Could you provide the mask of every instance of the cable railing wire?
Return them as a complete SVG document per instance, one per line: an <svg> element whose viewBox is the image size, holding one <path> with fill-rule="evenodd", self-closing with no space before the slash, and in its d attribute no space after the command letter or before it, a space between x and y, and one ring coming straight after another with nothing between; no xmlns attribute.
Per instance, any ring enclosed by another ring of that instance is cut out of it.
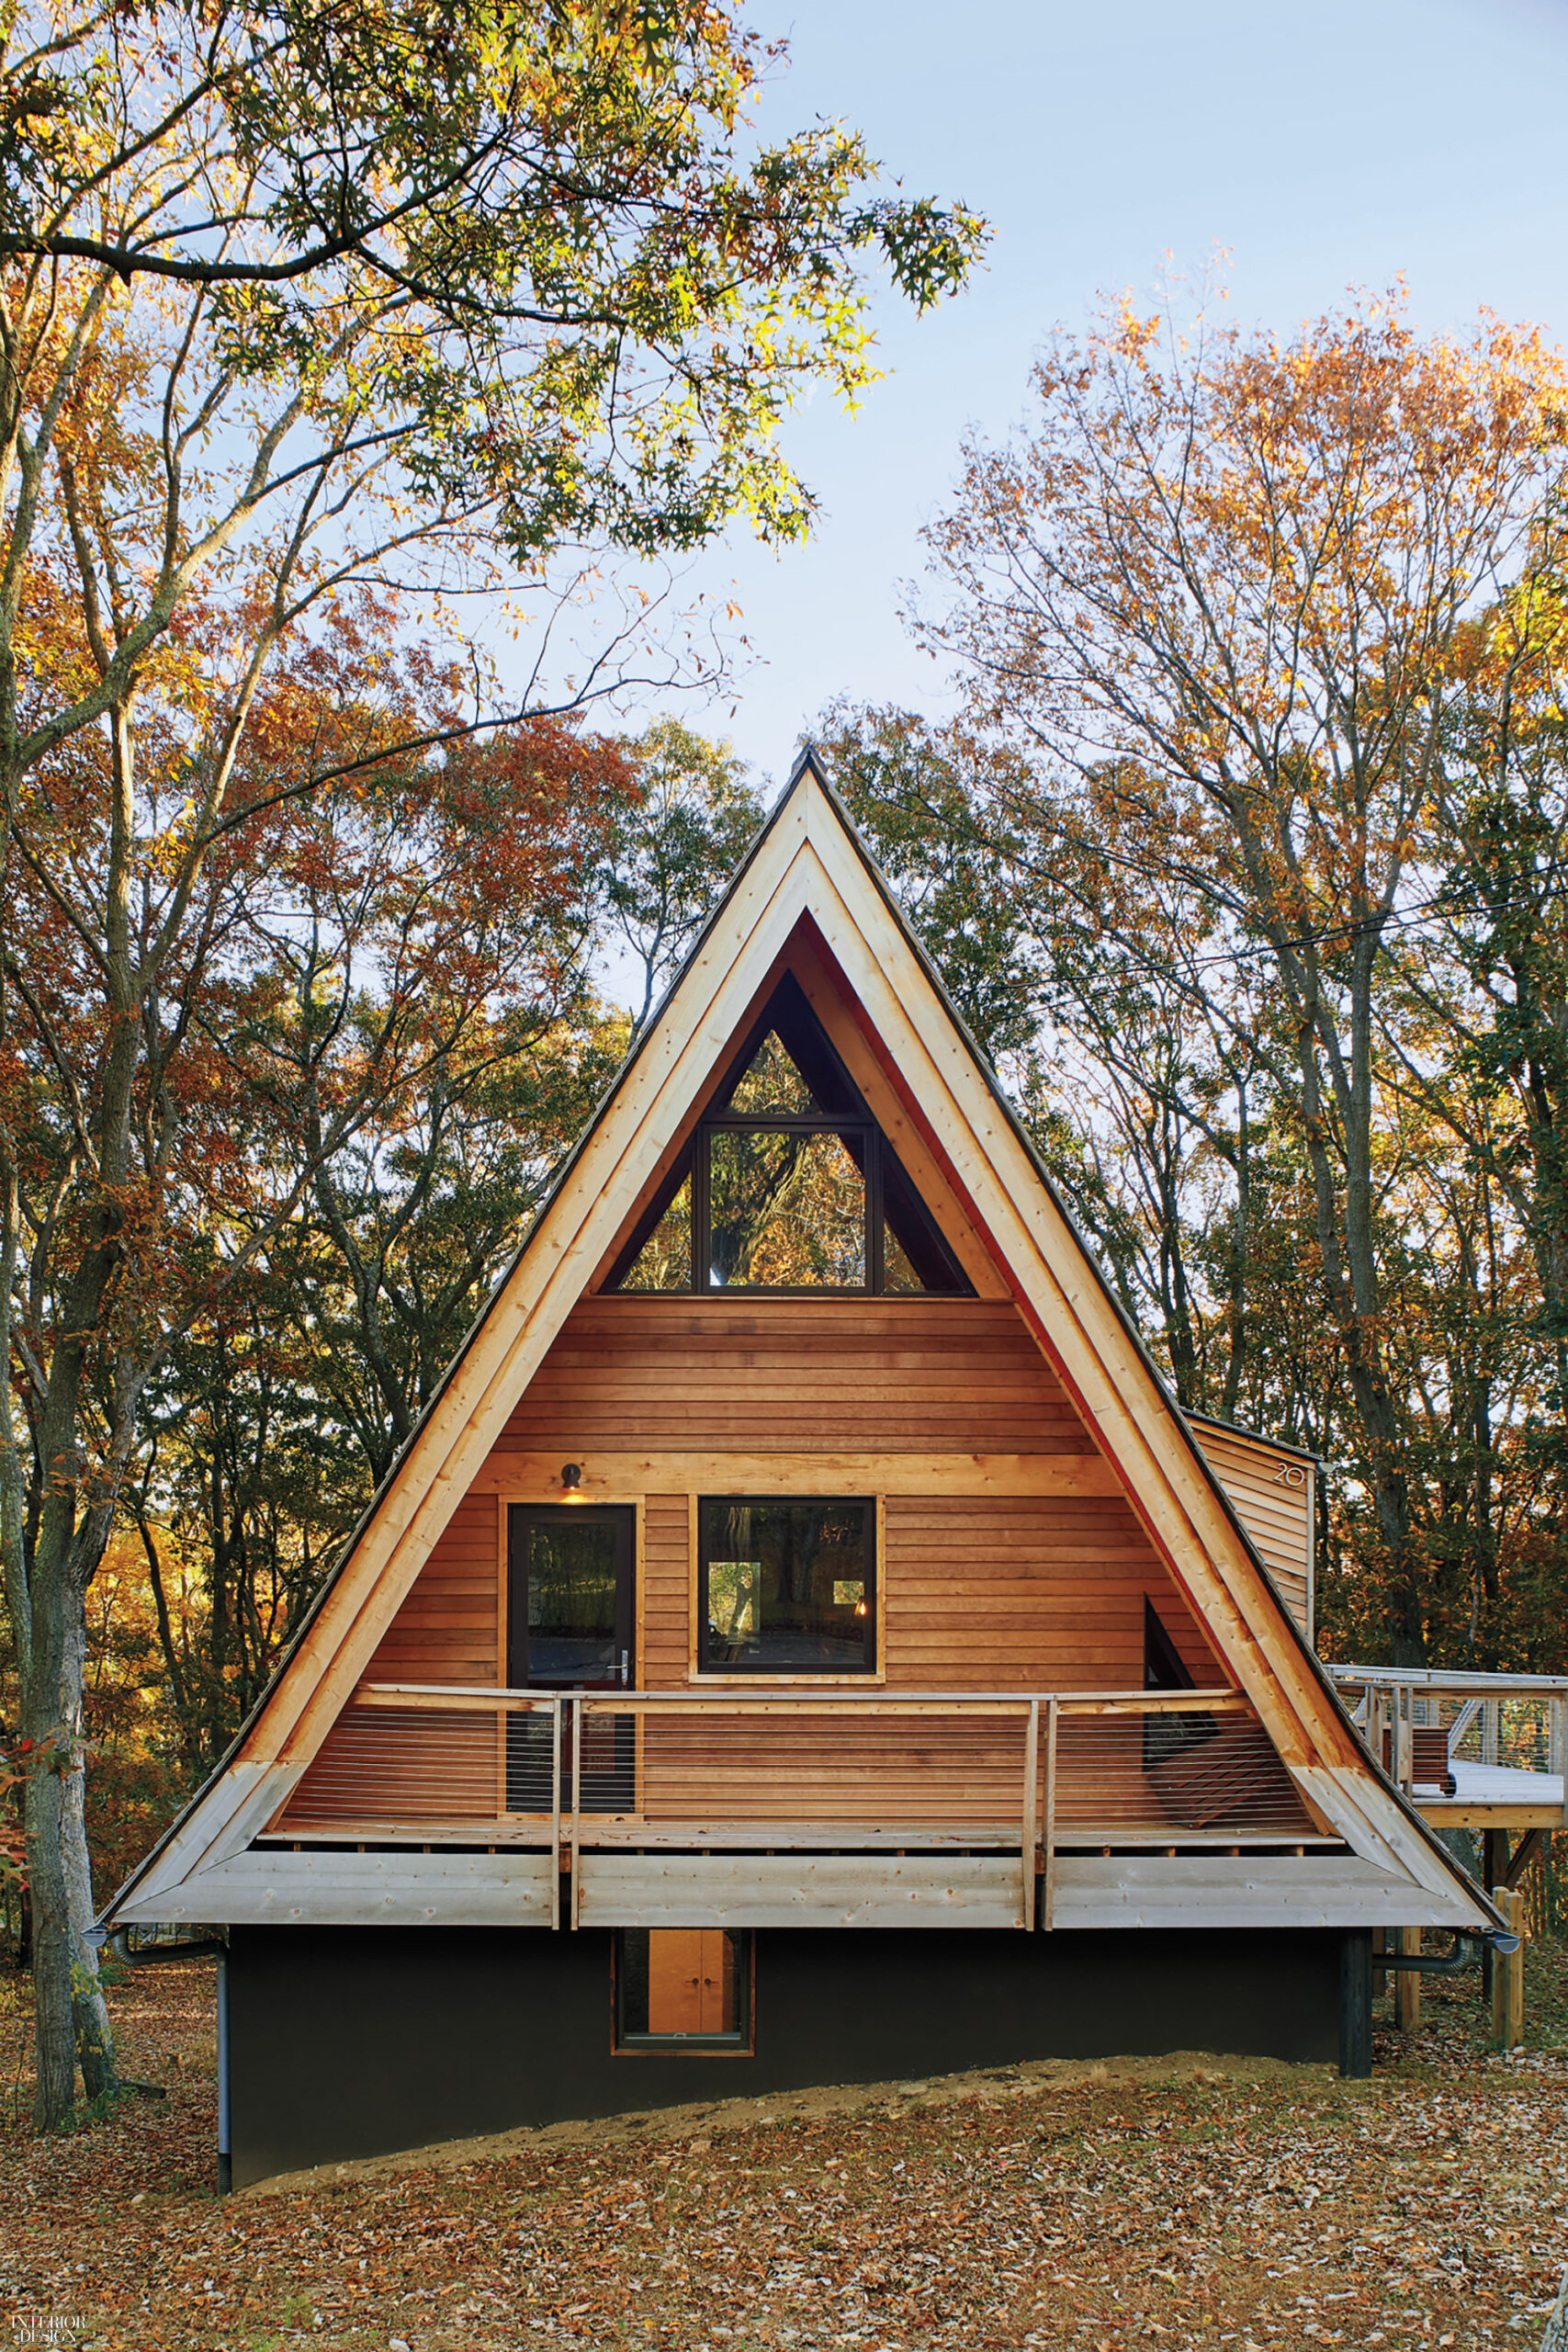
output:
<svg viewBox="0 0 1568 2352"><path fill-rule="evenodd" d="M1310 1837L1314 1826L1260 1723L1232 1693L988 1694L626 1693L566 1696L393 1686L361 1691L342 1715L273 1826L275 1836L593 1845L773 1844L780 1848L863 1841L1019 1847L1033 1835L1180 1842L1182 1837ZM1055 1709L1054 1739L1041 1725Z"/></svg>

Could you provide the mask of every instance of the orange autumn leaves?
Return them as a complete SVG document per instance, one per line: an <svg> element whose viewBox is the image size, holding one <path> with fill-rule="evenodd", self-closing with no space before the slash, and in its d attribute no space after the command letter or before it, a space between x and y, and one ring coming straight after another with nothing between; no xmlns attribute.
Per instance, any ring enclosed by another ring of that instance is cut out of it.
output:
<svg viewBox="0 0 1568 2352"><path fill-rule="evenodd" d="M201 767L223 722L154 683L134 709L135 778L121 795L111 744L96 731L72 738L30 780L16 811L8 895L11 939L27 944L0 1061L0 1118L15 1141L24 1194L54 1201L51 1246L114 1190L119 1312L176 1326L190 1310L190 1283L214 1281L221 1262L280 1213L312 1155L367 1118L395 1126L399 1102L414 1109L442 1057L494 1054L506 1022L522 1008L534 1017L574 995L592 893L611 838L637 796L634 763L614 741L568 721L543 718L417 752L396 747L452 722L452 679L418 649L397 649L389 614L372 605L279 661L246 722L231 783L206 841L192 830ZM127 1165L105 1166L92 1112L126 1020L138 1033L137 1106ZM223 616L204 613L183 632L188 648L222 630ZM55 1321L47 1280L32 1289L40 1325ZM309 791L313 775L352 763L364 763ZM113 1352L112 1317L97 1340Z"/></svg>
<svg viewBox="0 0 1568 2352"><path fill-rule="evenodd" d="M1310 1303L1334 1366L1308 1425L1335 1430L1362 1507L1359 1541L1384 1604L1362 1636L1398 1663L1419 1663L1431 1634L1435 1558L1462 1552L1476 1579L1469 1640L1503 1608L1491 1525L1432 1532L1446 1399L1472 1393L1472 1434L1454 1439L1453 1474L1484 1519L1503 1453L1568 1385L1561 1325L1568 1221L1556 1137L1567 1092L1550 1042L1560 986L1541 918L1565 819L1560 756L1568 401L1562 358L1535 334L1483 315L1466 337L1419 335L1400 295L1363 296L1280 338L1176 295L1157 317L1111 304L1089 334L1054 336L1035 367L1029 422L1006 446L970 442L960 494L927 534L945 602L919 624L926 644L957 662L988 820L1045 918L1046 969L1083 967L1082 989L1149 1007L1152 1051L1139 1061L1163 1118L1214 1130L1237 1174L1201 1213L1222 1229L1233 1362L1269 1324L1251 1297L1263 1244L1242 1118L1299 1172L1301 1212L1283 1280ZM1411 1361L1412 1289L1428 1318L1445 1282L1455 1362ZM1409 1175L1416 1134L1436 1193ZM1516 1071L1547 1077L1527 1101Z"/></svg>
<svg viewBox="0 0 1568 2352"><path fill-rule="evenodd" d="M1113 311L1088 338L1056 337L1034 369L1032 429L1009 447L969 446L961 495L930 534L937 566L958 594L924 634L966 665L976 716L1026 732L1071 765L1134 762L1151 793L1238 825L1292 921L1314 890L1350 883L1358 846L1408 856L1429 758L1430 714L1467 654L1466 621L1502 597L1521 571L1562 551L1550 496L1564 461L1563 363L1534 335L1486 320L1469 343L1421 340L1394 302L1363 300L1344 317L1317 321L1287 345L1205 317L1183 335L1173 322ZM1314 876L1292 869L1261 796L1284 780L1315 808ZM1333 808L1335 780L1345 781L1345 808Z"/></svg>

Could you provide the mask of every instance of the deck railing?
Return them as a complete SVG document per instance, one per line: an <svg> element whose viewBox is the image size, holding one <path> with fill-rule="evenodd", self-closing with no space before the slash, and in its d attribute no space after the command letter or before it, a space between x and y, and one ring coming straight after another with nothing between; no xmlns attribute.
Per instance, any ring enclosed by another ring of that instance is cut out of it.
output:
<svg viewBox="0 0 1568 2352"><path fill-rule="evenodd" d="M1315 1843L1315 1826L1248 1704L1232 1690L1047 1694L897 1693L761 1690L553 1694L453 1686L362 1685L267 1834L277 1840L377 1845L504 1845L548 1850L570 1879L573 1913L583 1874L574 1860L610 1849L641 1852L987 1854L1018 1857L1025 1925L1049 1925L1055 1857L1059 1850Z"/></svg>
<svg viewBox="0 0 1568 2352"><path fill-rule="evenodd" d="M1561 1784L1563 1825L1568 1827L1568 1677L1496 1674L1431 1668L1399 1668L1331 1665L1326 1669L1371 1748L1407 1794L1421 1791L1424 1804L1446 1793L1434 1781L1434 1757L1492 1770L1554 1778Z"/></svg>

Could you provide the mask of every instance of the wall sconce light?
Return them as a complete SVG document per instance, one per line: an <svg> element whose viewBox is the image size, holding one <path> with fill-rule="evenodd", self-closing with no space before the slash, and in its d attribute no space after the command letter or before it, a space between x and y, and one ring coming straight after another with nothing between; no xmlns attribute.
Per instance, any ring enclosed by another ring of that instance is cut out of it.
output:
<svg viewBox="0 0 1568 2352"><path fill-rule="evenodd" d="M581 1465L575 1463L568 1463L562 1466L560 1476L562 1487L569 1493L573 1493L581 1488L582 1474Z"/></svg>

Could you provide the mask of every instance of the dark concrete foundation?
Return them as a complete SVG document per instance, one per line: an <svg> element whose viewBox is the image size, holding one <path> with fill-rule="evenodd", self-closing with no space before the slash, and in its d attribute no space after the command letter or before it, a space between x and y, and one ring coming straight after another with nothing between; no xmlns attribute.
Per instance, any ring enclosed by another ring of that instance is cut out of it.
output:
<svg viewBox="0 0 1568 2352"><path fill-rule="evenodd" d="M228 1963L233 2185L296 2168L518 2126L826 2085L903 2078L1043 2058L1150 2054L1182 2049L1331 2063L1341 2058L1345 1937L1337 1931L1136 1931L1041 1934L976 1931L759 1930L756 1937L755 2055L611 2052L611 1935L529 1929L234 1928Z"/></svg>

